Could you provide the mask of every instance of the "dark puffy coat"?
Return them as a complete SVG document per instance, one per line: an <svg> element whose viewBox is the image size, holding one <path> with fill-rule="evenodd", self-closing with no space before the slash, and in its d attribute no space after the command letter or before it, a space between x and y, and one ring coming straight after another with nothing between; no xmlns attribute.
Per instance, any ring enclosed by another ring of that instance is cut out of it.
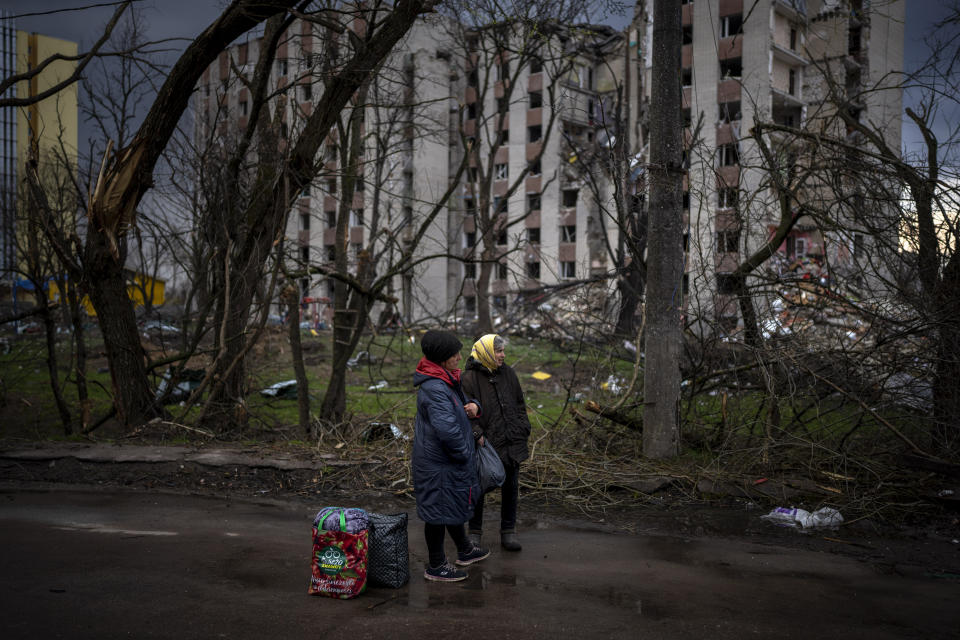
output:
<svg viewBox="0 0 960 640"><path fill-rule="evenodd" d="M462 524L472 516L479 488L475 457L475 446L470 423L463 407L466 402L458 381L434 376L424 372L421 365L414 375L414 384L418 389L412 468L418 515L423 521L432 524Z"/></svg>
<svg viewBox="0 0 960 640"><path fill-rule="evenodd" d="M475 435L482 434L494 447L503 462L517 464L529 458L528 441L531 429L524 398L517 375L510 366L504 364L492 373L471 356L467 362L462 378L464 392L470 396L479 399L484 411L473 421Z"/></svg>

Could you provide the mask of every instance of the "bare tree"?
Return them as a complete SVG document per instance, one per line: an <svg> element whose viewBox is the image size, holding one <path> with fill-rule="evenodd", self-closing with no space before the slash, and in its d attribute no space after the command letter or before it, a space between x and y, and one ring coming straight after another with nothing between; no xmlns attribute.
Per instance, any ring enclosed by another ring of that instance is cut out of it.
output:
<svg viewBox="0 0 960 640"><path fill-rule="evenodd" d="M681 11L678 3L656 2L654 7L653 68L650 114L649 224L648 241L644 394L644 454L654 459L677 455L679 443L679 424L682 278L683 254L682 231L682 146L680 112L680 76L678 71L681 42Z"/></svg>
<svg viewBox="0 0 960 640"><path fill-rule="evenodd" d="M333 369L319 413L323 423L336 424L345 417L347 364L369 322L370 314L378 303L391 317L401 301L391 293L400 289L408 299L414 275L425 262L448 256L445 239L435 237L434 223L447 211L453 190L465 166L464 160L450 167L451 177L422 175L414 177L414 157L429 150L447 152L450 132L449 88L445 80L449 73L446 61L416 49L443 18L432 18L418 24L409 46L401 47L358 92L354 107L343 114L334 148L339 150L339 202L334 223L336 235L332 258L311 267L331 279L334 287L333 346ZM408 316L411 312L409 301L402 303Z"/></svg>
<svg viewBox="0 0 960 640"><path fill-rule="evenodd" d="M129 144L113 152L110 147L91 198L90 219L83 254L83 269L103 333L112 376L118 418L126 424L136 424L157 413L133 311L126 293L121 246L123 237L135 223L137 205L152 183L152 174L177 125L204 70L236 38L272 16L285 16L291 8L307 9L308 3L276 0L237 0L206 30L189 45L166 78L141 126ZM227 350L220 362L213 404L233 404L243 396L243 368L237 366L245 351L243 341L252 287L290 207L282 197L286 177L296 193L315 175L314 157L337 115L366 77L422 12L431 10L433 1L401 1L390 7L375 5L366 8L367 29L350 43L354 46L346 64L326 83L323 96L280 168L261 165L252 199L245 208L250 232L236 247L240 255L234 260L230 310L223 315Z"/></svg>

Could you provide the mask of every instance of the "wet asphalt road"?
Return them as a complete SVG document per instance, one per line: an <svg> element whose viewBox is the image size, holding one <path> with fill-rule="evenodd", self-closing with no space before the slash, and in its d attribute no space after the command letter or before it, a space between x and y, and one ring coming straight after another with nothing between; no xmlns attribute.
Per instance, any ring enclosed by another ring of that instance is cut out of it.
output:
<svg viewBox="0 0 960 640"><path fill-rule="evenodd" d="M425 551L420 520L410 518L411 582L401 589L371 589L353 601L307 596L313 510L293 503L229 500L188 496L68 491L49 492L0 490L0 618L3 638L299 638L348 640L356 638L481 639L524 638L840 638L847 639L956 638L960 633L960 582L920 576L885 575L868 564L840 556L732 540L599 533L534 522L522 533L524 552L512 555L495 548L490 558L470 568L470 579L460 584L428 583L421 577Z"/></svg>

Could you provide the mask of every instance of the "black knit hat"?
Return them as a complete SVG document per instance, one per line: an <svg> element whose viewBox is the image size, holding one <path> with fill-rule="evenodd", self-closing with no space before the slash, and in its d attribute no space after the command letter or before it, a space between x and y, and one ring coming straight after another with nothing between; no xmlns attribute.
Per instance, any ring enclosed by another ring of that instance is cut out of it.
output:
<svg viewBox="0 0 960 640"><path fill-rule="evenodd" d="M440 364L461 351L463 347L461 341L451 332L440 330L430 330L425 333L421 339L421 348L424 355L427 359L435 363Z"/></svg>

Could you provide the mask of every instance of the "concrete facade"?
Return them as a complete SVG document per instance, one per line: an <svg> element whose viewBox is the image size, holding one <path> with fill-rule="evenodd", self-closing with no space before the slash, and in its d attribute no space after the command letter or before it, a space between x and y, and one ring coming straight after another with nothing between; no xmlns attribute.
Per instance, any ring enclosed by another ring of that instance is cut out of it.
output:
<svg viewBox="0 0 960 640"><path fill-rule="evenodd" d="M608 268L605 254L586 240L603 221L572 167L572 139L592 147L599 127L600 93L614 82L599 56L578 54L568 61L561 50L545 53L560 40L546 44L543 68L533 72L525 62L493 52L497 64L485 65L477 50L470 50L477 32L438 16L421 18L396 48L371 85L364 113L363 190L354 193L348 245L352 258L365 249L386 266L412 241L417 241L415 266L394 278L388 293L397 299L395 311L407 322L443 321L455 317L469 320L476 314L478 221L472 213L481 201L479 175L489 173L489 203L502 198L508 232L496 242L497 263L487 290L496 312L506 311L524 292L541 286L588 277ZM335 255L335 217L341 207L340 180L344 157L333 129L321 152L323 168L294 205L287 226L292 262L304 265L330 262ZM203 75L195 102L198 141L212 140L227 147L247 125L250 92L236 74L250 75L260 50L259 38L231 46ZM323 93L322 75L315 67L329 37L307 23L296 21L282 40L270 81L280 92L288 86L280 118L293 134ZM329 319L332 281L315 276L300 281L309 319ZM502 139L496 135L498 100L503 99L507 68L511 74ZM447 201L442 200L464 159L468 139L480 160L470 160ZM588 36L597 41L618 42L621 36L608 27L597 27ZM542 148L541 165L514 184ZM552 109L558 113L553 132L546 135Z"/></svg>
<svg viewBox="0 0 960 640"><path fill-rule="evenodd" d="M690 313L725 332L734 329L741 320L728 275L746 258L768 241L781 215L769 171L751 132L756 123L765 122L812 132L831 116L827 102L830 76L851 95L864 95L859 116L877 125L894 148L899 148L901 99L894 72L902 70L904 2L870 3L857 0L687 0L682 7L684 38L682 57L683 99L690 141L695 131L698 141L690 148L684 214L689 230L687 268L690 296L685 303ZM853 256L853 240L820 231L809 218L801 218L774 258L788 264L806 261L825 273L827 263L836 268ZM803 151L795 141L786 143L786 136L769 135L764 138L783 167ZM648 22L645 51L650 51L652 31ZM645 63L649 88L650 60Z"/></svg>

